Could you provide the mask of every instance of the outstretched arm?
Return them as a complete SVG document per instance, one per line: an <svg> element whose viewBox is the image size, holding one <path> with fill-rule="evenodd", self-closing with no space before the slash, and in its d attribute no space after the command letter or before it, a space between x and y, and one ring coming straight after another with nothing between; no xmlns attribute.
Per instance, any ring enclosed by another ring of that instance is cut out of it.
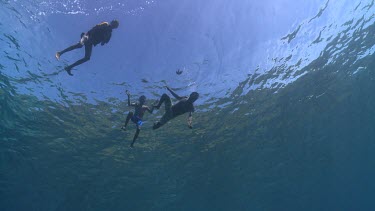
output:
<svg viewBox="0 0 375 211"><path fill-rule="evenodd" d="M192 112L189 112L188 121L188 126L191 130L192 128Z"/></svg>
<svg viewBox="0 0 375 211"><path fill-rule="evenodd" d="M147 111L152 114L153 112L154 107L153 107L150 109L147 105L146 110Z"/></svg>
<svg viewBox="0 0 375 211"><path fill-rule="evenodd" d="M127 102L128 100L128 106L135 106L135 103L131 103L130 100L130 93L127 89L126 91L127 97L128 97Z"/></svg>
<svg viewBox="0 0 375 211"><path fill-rule="evenodd" d="M172 90L167 86L166 85L167 90L178 100L184 99L182 98L184 97L181 97L178 95Z"/></svg>

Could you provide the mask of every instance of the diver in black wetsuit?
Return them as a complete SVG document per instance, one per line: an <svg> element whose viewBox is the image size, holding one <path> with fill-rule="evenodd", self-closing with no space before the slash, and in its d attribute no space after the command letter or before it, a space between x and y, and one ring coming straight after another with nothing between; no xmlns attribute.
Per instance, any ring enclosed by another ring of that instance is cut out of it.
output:
<svg viewBox="0 0 375 211"><path fill-rule="evenodd" d="M146 98L143 94L139 99L139 102L137 103L130 103L130 94L128 90L126 90L126 93L128 97L128 106L134 106L135 108L135 112L129 112L126 119L124 126L120 129L126 130L127 125L130 119L132 122L136 124L136 132L134 136L133 140L130 146L131 147L133 148L133 146L140 132L141 127L143 123L142 119L145 112L147 111L150 113L154 112L153 111L153 107L152 109L149 109L149 107L145 105L144 104L146 100Z"/></svg>
<svg viewBox="0 0 375 211"><path fill-rule="evenodd" d="M194 112L195 111L193 103L198 99L199 95L197 92L192 92L189 97L180 97L167 86L166 87L167 89L179 102L173 106L170 98L167 94L163 94L159 102L156 106L152 106L154 107L158 109L159 109L163 102L165 105L165 113L162 117L159 122L154 123L153 128L154 130L157 129L166 123L170 120L176 117L185 113L189 112L188 121L188 126L191 130L192 128L192 112Z"/></svg>
<svg viewBox="0 0 375 211"><path fill-rule="evenodd" d="M114 20L110 22L111 23L105 22L101 23L97 25L90 30L86 33L82 33L80 41L76 44L69 47L62 51L57 52L55 56L57 60L59 60L61 55L67 52L71 51L75 49L81 48L85 45L85 57L66 67L65 68L68 74L72 76L71 69L81 64L90 60L91 55L92 51L92 47L97 45L97 44L101 43L102 46L107 43L108 43L111 37L112 33L112 29L114 29L118 28L119 24L118 20Z"/></svg>

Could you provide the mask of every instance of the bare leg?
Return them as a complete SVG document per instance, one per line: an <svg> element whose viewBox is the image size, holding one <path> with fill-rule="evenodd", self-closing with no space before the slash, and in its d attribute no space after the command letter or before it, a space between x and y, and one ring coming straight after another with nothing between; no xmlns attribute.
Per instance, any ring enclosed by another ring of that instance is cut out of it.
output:
<svg viewBox="0 0 375 211"><path fill-rule="evenodd" d="M133 148L134 146L134 144L136 140L137 139L140 132L140 128L137 126L136 132L134 136L133 140L130 146L131 147Z"/></svg>
<svg viewBox="0 0 375 211"><path fill-rule="evenodd" d="M129 112L128 114L124 125L121 129L126 130L127 124L128 126L129 121L133 116L133 112Z"/></svg>

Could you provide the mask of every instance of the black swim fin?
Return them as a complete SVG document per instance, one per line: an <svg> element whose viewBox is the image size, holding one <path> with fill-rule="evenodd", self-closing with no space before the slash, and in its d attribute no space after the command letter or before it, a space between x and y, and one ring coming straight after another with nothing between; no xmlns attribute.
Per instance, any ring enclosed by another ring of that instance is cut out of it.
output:
<svg viewBox="0 0 375 211"><path fill-rule="evenodd" d="M71 68L68 66L64 68L67 73L71 76L73 76L73 74L71 72Z"/></svg>

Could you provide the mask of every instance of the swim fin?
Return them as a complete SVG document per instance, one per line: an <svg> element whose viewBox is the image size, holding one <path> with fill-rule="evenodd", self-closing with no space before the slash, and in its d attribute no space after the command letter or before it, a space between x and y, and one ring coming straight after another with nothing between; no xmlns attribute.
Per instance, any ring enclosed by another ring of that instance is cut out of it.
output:
<svg viewBox="0 0 375 211"><path fill-rule="evenodd" d="M73 76L73 74L71 72L71 68L72 67L68 66L64 68L67 73L71 76Z"/></svg>

